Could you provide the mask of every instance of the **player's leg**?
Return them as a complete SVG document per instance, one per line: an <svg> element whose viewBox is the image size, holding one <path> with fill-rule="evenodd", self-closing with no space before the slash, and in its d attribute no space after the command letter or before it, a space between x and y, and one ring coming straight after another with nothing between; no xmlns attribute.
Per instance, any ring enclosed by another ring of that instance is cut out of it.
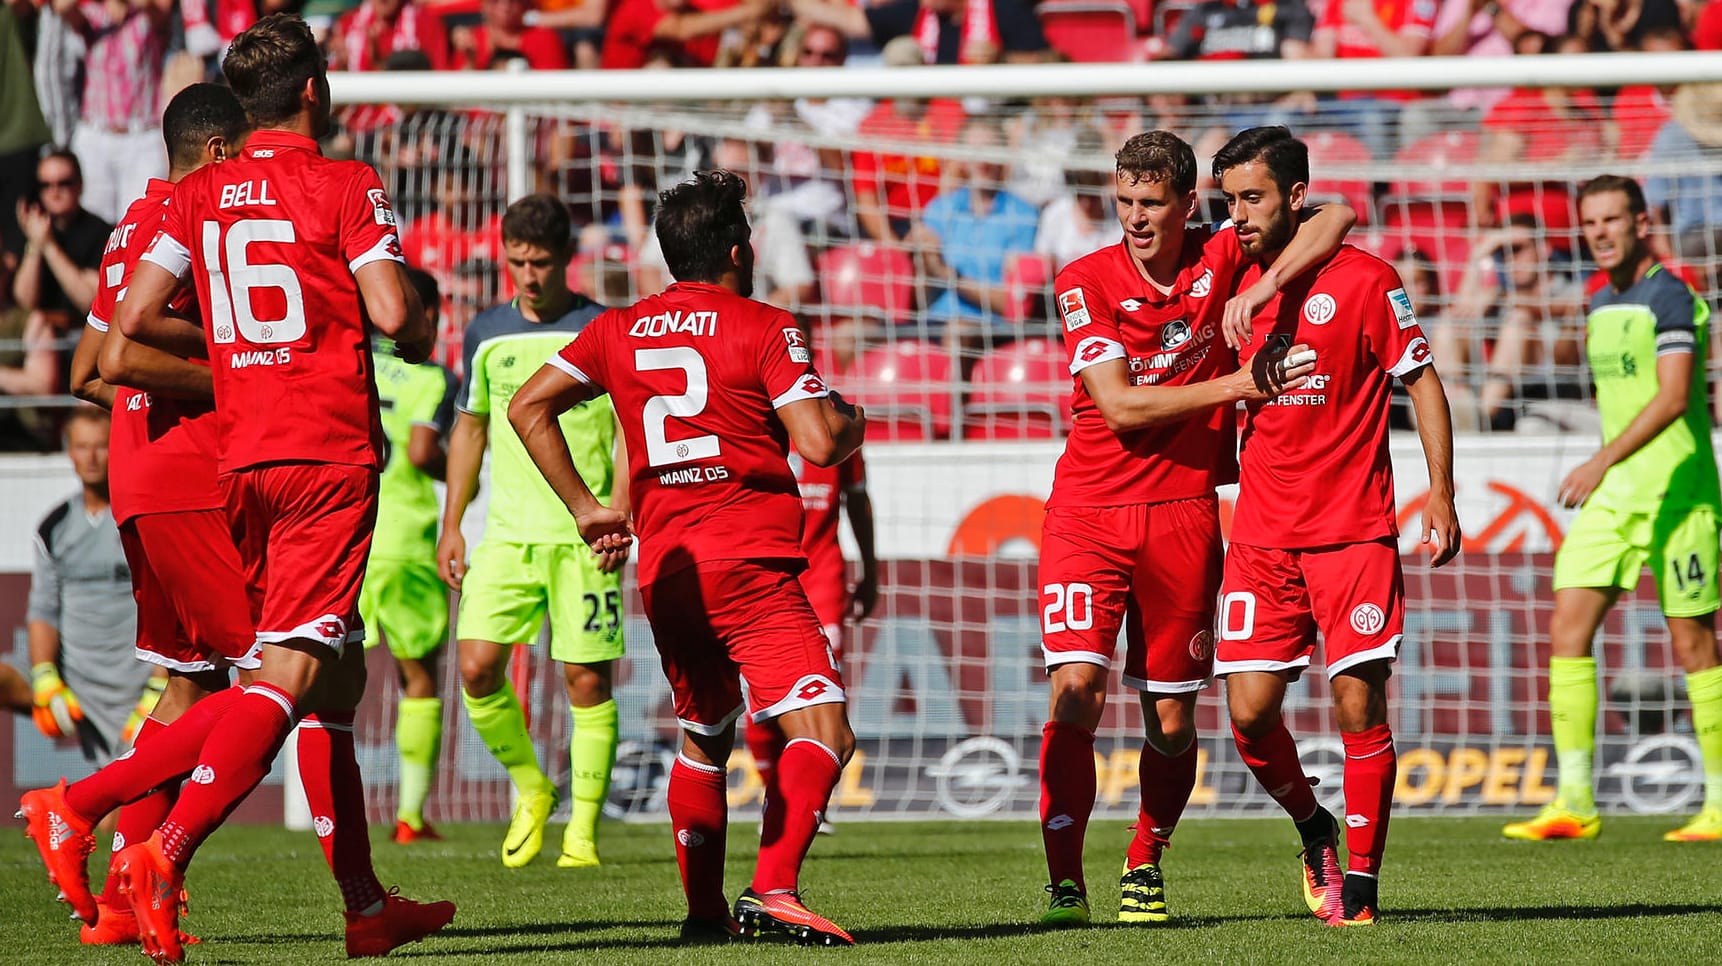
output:
<svg viewBox="0 0 1722 966"><path fill-rule="evenodd" d="M1341 879L1337 851L1338 826L1332 815L1317 802L1301 763L1296 744L1283 721L1282 708L1287 685L1306 669L1313 651L1315 632L1302 568L1296 553L1232 543L1226 555L1214 673L1226 678L1226 701L1236 748L1258 782L1293 820L1303 845L1301 876L1303 897L1311 912L1322 918L1338 909Z"/></svg>
<svg viewBox="0 0 1722 966"><path fill-rule="evenodd" d="M1664 835L1668 841L1722 841L1722 663L1719 659L1714 616L1722 599L1717 583L1718 557L1717 521L1709 509L1696 509L1655 526L1653 544L1658 550L1651 559L1676 656L1685 674L1694 736L1699 746L1705 779L1705 797L1702 809L1690 822Z"/></svg>
<svg viewBox="0 0 1722 966"><path fill-rule="evenodd" d="M737 670L712 632L696 569L687 568L641 586L640 592L683 733L681 748L669 774L666 797L688 912L680 933L685 942L726 941L739 933L723 890L727 826L727 763L734 740L734 722L744 711Z"/></svg>
<svg viewBox="0 0 1722 966"><path fill-rule="evenodd" d="M1123 683L1139 692L1146 734L1139 760L1141 807L1120 882L1120 921L1159 923L1170 918L1160 860L1195 786L1197 761L1195 717L1196 697L1210 682L1213 673L1215 604L1222 582L1223 548L1216 499L1174 501L1150 506L1146 534L1140 548L1125 625L1129 644Z"/></svg>
<svg viewBox="0 0 1722 966"><path fill-rule="evenodd" d="M1146 538L1147 508L1141 505L1121 508L1053 508L1044 520L1038 577L1043 656L1050 683L1049 716L1044 727L1039 759L1041 829L1048 870L1050 901L1041 923L1054 926L1081 925L1090 921L1083 857L1087 824L1095 803L1096 783L1093 747L1109 681L1110 658L1126 613L1137 551ZM1132 654L1139 655L1141 640L1132 640Z"/></svg>
<svg viewBox="0 0 1722 966"><path fill-rule="evenodd" d="M397 709L396 742L399 759L397 819L393 837L398 844L440 838L423 816L440 753L444 710L439 692L440 662L448 627L447 593L434 569L416 561L371 560L361 598L361 611L367 631L367 648L383 639L394 657L402 693Z"/></svg>
<svg viewBox="0 0 1722 966"><path fill-rule="evenodd" d="M456 633L463 701L471 724L493 756L505 767L516 790L516 806L500 852L505 867L522 868L541 851L544 827L557 803L557 791L538 763L520 699L509 682L507 671L513 645L505 642L533 642L538 638L546 613L545 584L534 571L528 547L485 540L474 550L462 587Z"/></svg>
<svg viewBox="0 0 1722 966"><path fill-rule="evenodd" d="M854 942L847 932L809 910L798 897L800 871L832 793L854 749L854 737L846 718L844 683L817 618L792 572L771 566L749 563L698 570L700 590L707 604L714 633L748 682L749 711L756 721L776 721L787 739L777 764L779 797L767 803L762 817L759 856L752 884L736 901L735 914L745 932L782 931L804 944L847 945Z"/></svg>
<svg viewBox="0 0 1722 966"><path fill-rule="evenodd" d="M577 869L599 865L596 828L608 791L619 738L619 712L611 693L613 663L624 655L621 575L601 573L595 556L585 545L539 549L548 559L552 638L551 658L564 663L565 688L571 709L570 760L571 812L557 866Z"/></svg>
<svg viewBox="0 0 1722 966"><path fill-rule="evenodd" d="M1378 917L1377 883L1389 825L1392 798L1397 775L1396 753L1387 716L1386 684L1404 632L1403 575L1396 541L1387 539L1303 552L1301 558L1315 619L1323 634L1323 647L1345 756L1343 764L1347 861L1339 913L1327 919L1331 925L1372 925Z"/></svg>
<svg viewBox="0 0 1722 966"><path fill-rule="evenodd" d="M1634 539L1632 519L1592 502L1580 510L1555 557L1553 581L1554 603L1549 626L1551 649L1548 697L1551 732L1556 753L1558 782L1557 797L1530 820L1506 825L1502 834L1511 839L1540 840L1595 837L1601 830L1593 799L1593 766L1599 698L1592 640L1622 588L1635 587L1646 559L1647 534Z"/></svg>

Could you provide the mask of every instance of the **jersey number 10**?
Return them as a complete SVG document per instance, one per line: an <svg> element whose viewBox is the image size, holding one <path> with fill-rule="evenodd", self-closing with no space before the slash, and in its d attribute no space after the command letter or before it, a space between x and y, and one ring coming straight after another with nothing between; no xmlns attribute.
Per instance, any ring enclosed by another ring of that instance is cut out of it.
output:
<svg viewBox="0 0 1722 966"><path fill-rule="evenodd" d="M295 243L297 237L292 223L284 219L238 221L229 228L223 245L221 223L207 220L202 224L202 256L208 271L213 342L220 344L234 343L239 337L250 344L273 344L298 342L306 333L306 321L301 283L292 266L278 263L253 264L248 261L247 248L253 242ZM255 290L279 289L286 307L280 319L260 320L254 315L252 295Z"/></svg>

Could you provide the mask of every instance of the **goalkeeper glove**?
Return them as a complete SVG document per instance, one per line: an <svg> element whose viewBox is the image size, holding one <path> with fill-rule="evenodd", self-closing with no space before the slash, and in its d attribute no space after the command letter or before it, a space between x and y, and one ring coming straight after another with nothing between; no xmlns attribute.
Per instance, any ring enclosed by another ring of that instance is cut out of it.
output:
<svg viewBox="0 0 1722 966"><path fill-rule="evenodd" d="M122 729L121 742L128 744L133 742L144 721L153 711L165 691L167 684L167 677L152 676L148 681L137 703Z"/></svg>
<svg viewBox="0 0 1722 966"><path fill-rule="evenodd" d="M84 715L77 697L61 678L53 662L43 662L32 667L33 719L40 732L51 739L75 736L77 724L83 720Z"/></svg>

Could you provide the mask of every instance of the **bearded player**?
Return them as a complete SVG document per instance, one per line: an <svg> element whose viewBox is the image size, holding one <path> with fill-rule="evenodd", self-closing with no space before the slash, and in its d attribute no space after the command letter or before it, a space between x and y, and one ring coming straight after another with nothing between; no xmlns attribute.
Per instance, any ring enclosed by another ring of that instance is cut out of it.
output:
<svg viewBox="0 0 1722 966"><path fill-rule="evenodd" d="M1234 406L1300 385L1310 363L1257 373L1236 370L1220 332L1224 313L1241 321L1285 279L1337 250L1356 215L1343 205L1321 210L1302 226L1270 277L1227 306L1243 256L1234 231L1185 228L1196 206L1196 160L1188 144L1166 131L1134 135L1116 155L1114 188L1123 241L1077 260L1060 272L1055 286L1074 378L1072 431L1057 468L1042 535L1040 571L1043 648L1053 696L1041 750L1042 826L1052 893L1043 924L1078 926L1090 918L1082 861L1086 825L1095 801L1094 734L1104 710L1110 666L1121 626L1127 637L1123 682L1139 692L1146 732L1141 761L1141 810L1121 880L1121 922L1159 922L1169 918L1160 859L1196 781L1194 702L1211 677L1213 617L1223 552L1215 487L1236 481Z"/></svg>
<svg viewBox="0 0 1722 966"><path fill-rule="evenodd" d="M1386 684L1401 636L1405 609L1387 428L1391 378L1402 380L1414 406L1431 484L1421 532L1439 567L1460 551L1460 532L1453 501L1450 417L1445 396L1410 301L1391 265L1347 245L1308 274L1288 284L1254 316L1252 337L1240 354L1245 360L1278 354L1291 343L1308 344L1320 360L1308 384L1275 400L1250 403L1240 451L1241 480L1225 566L1215 671L1225 678L1236 747L1260 783L1295 821L1304 845L1304 894L1311 912L1330 925L1371 925L1378 919L1377 885L1396 774L1396 760L1386 712ZM1307 148L1283 127L1257 127L1238 134L1216 155L1213 166L1244 250L1254 261L1241 280L1249 284L1287 247L1309 179ZM1319 630L1344 750L1347 871L1340 883L1337 823L1315 800L1281 713L1286 687L1308 667Z"/></svg>

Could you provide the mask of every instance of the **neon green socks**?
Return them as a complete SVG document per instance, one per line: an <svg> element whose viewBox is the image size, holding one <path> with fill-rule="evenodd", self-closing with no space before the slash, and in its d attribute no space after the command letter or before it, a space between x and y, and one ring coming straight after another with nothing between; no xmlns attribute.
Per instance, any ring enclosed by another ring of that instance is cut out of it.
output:
<svg viewBox="0 0 1722 966"><path fill-rule="evenodd" d="M463 701L472 724L490 752L506 769L517 790L523 794L551 791L553 787L537 762L535 750L528 732L523 709L511 685L505 682L499 690L489 695L476 698L463 692Z"/></svg>
<svg viewBox="0 0 1722 966"><path fill-rule="evenodd" d="M1593 764L1598 700L1596 661L1593 657L1575 658L1552 657L1549 666L1549 705L1552 729L1558 764L1558 796L1567 807L1575 812L1588 813L1595 810L1593 791Z"/></svg>
<svg viewBox="0 0 1722 966"><path fill-rule="evenodd" d="M441 746L443 703L439 698L403 698L399 702L396 730L396 740L400 758L397 818L416 830L424 827L423 810L430 791Z"/></svg>
<svg viewBox="0 0 1722 966"><path fill-rule="evenodd" d="M597 821L608 793L618 742L618 707L613 699L591 707L571 707L573 726L570 745L572 810L566 836L567 841L595 842Z"/></svg>
<svg viewBox="0 0 1722 966"><path fill-rule="evenodd" d="M1701 753L1705 778L1705 809L1722 809L1722 666L1686 675L1687 689L1692 711L1693 728Z"/></svg>

